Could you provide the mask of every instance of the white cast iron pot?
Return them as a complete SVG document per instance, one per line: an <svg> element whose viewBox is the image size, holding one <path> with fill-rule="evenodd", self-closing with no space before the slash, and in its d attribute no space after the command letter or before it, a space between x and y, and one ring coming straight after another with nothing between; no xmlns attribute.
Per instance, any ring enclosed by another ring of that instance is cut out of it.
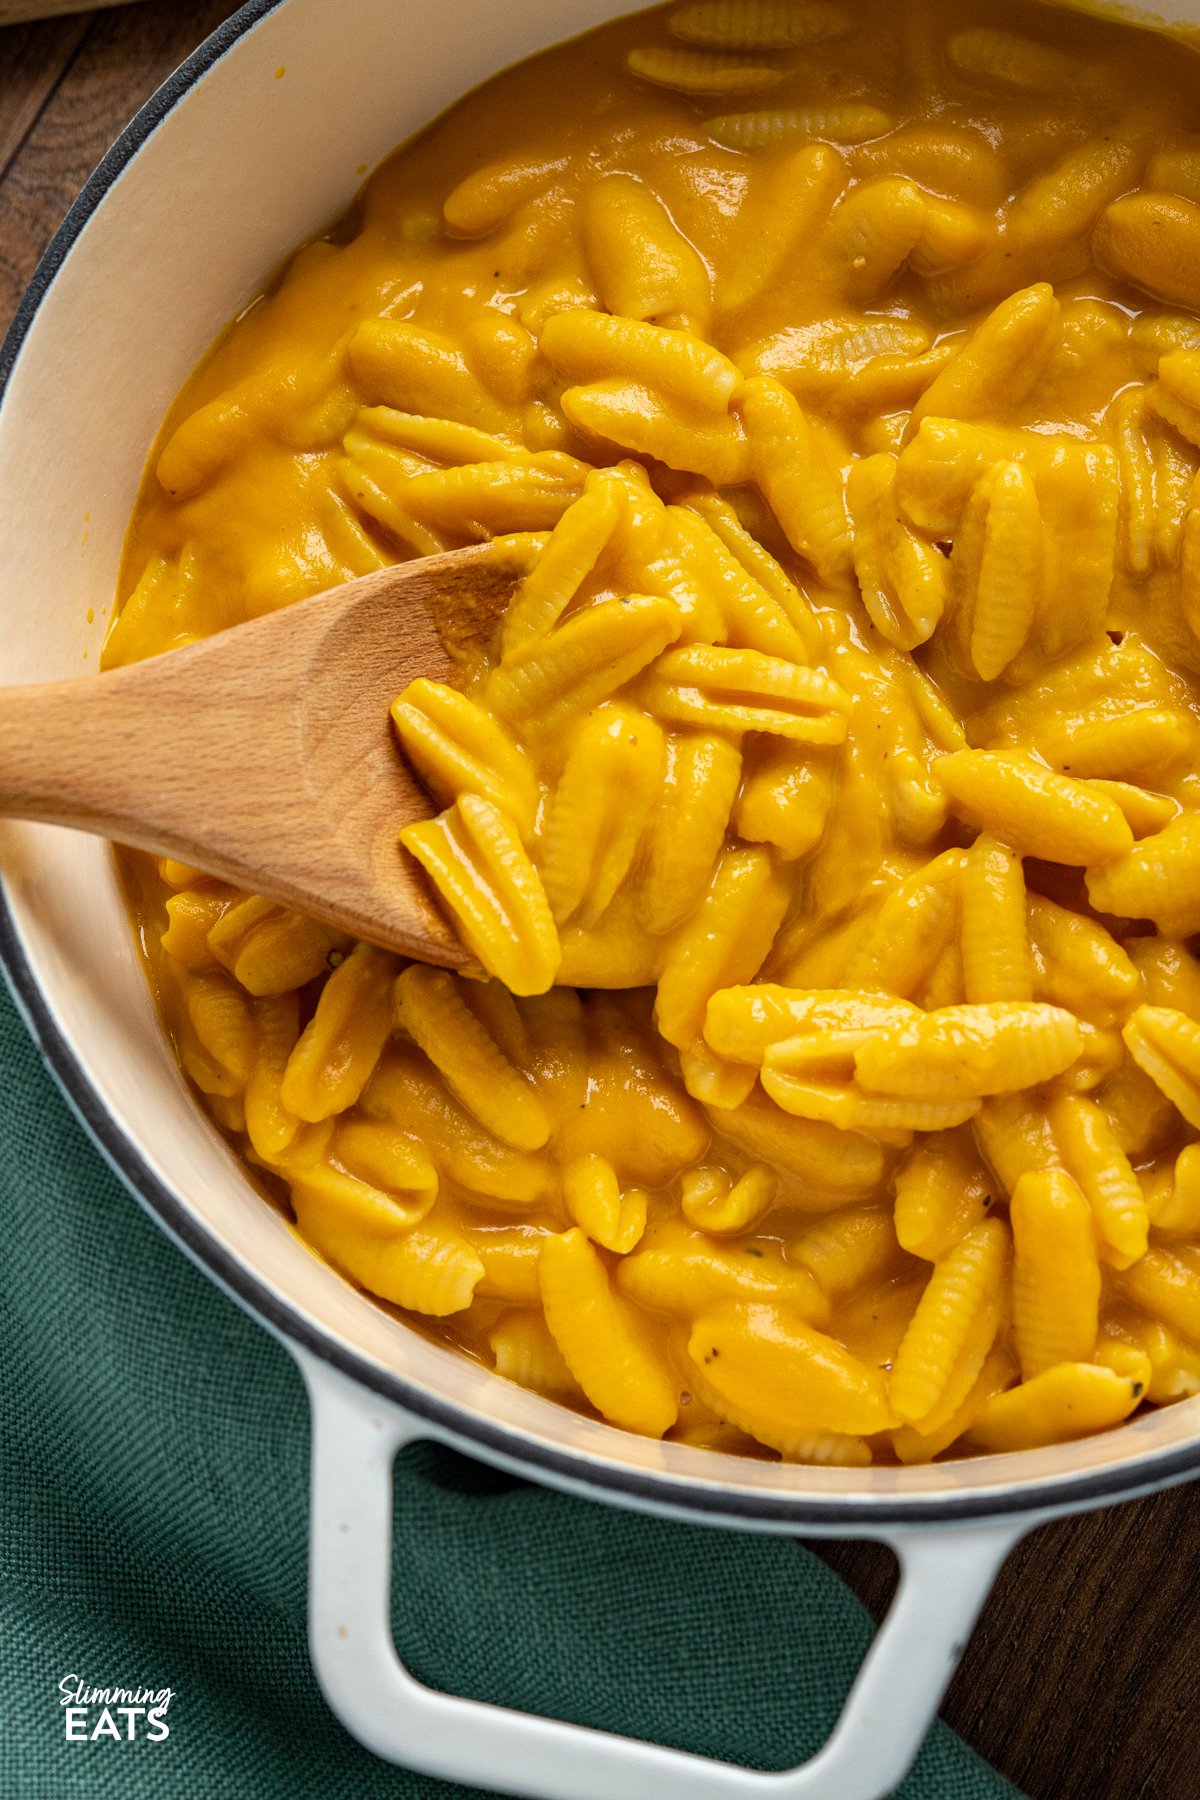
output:
<svg viewBox="0 0 1200 1800"><path fill-rule="evenodd" d="M876 1800L897 1785L916 1753L1003 1557L1027 1530L1050 1517L1126 1498L1200 1474L1200 1398L1074 1445L913 1469L843 1470L755 1463L631 1436L563 1409L426 1340L382 1312L310 1255L248 1184L235 1157L190 1097L156 1021L105 845L47 826L0 827L0 945L13 991L52 1071L109 1162L181 1247L284 1342L306 1376L314 1413L310 1636L312 1658L328 1701L350 1730L379 1756L449 1779L543 1800ZM213 338L290 250L346 207L368 167L467 89L518 58L626 10L622 0L286 0L250 0L151 100L98 168L46 254L0 357L0 591L8 602L0 642L0 684L61 677L95 668L124 532L148 449L169 402ZM799 1770L765 1774L433 1692L409 1677L397 1658L389 1627L391 1464L398 1447L426 1436L548 1485L668 1517L748 1529L879 1538L893 1546L903 1567L900 1590L823 1752ZM1173 17L1200 24L1200 0L1165 0Z"/></svg>

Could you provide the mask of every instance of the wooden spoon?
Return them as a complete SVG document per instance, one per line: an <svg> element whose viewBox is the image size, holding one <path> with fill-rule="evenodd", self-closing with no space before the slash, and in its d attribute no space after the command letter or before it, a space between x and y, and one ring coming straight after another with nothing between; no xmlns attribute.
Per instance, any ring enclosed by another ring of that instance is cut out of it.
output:
<svg viewBox="0 0 1200 1800"><path fill-rule="evenodd" d="M408 767L390 726L389 703L418 674L443 680L487 637L528 565L503 541L394 566L162 656L82 679L0 690L0 815L67 825L182 861L407 956L453 968L469 961L416 862L402 854L396 838L402 825L430 816L434 806Z"/></svg>

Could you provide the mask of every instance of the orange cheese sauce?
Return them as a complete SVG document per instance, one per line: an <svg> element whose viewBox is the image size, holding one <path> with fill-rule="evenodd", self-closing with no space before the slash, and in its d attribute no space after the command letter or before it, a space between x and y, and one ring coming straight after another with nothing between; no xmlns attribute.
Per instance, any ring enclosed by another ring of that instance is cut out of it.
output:
<svg viewBox="0 0 1200 1800"><path fill-rule="evenodd" d="M121 854L153 983L183 1066L208 1110L291 1209L306 1240L369 1293L513 1379L631 1429L750 1454L859 1465L1058 1441L1200 1390L1200 903L1200 509L1200 111L1192 52L1155 34L1038 7L823 0L688 0L618 21L496 76L385 162L343 220L297 253L212 349L166 417L130 526L107 665L166 651L402 558L516 534L532 573L463 701L423 690L402 698L396 723L443 816L409 842L457 916L508 881L502 926L466 937L491 981L424 972L191 870ZM446 840L469 875L444 876Z"/></svg>

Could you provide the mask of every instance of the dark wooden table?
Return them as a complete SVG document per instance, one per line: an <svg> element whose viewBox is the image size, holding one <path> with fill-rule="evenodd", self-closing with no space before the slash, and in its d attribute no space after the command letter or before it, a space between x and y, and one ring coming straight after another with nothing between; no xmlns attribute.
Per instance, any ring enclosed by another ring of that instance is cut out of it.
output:
<svg viewBox="0 0 1200 1800"><path fill-rule="evenodd" d="M1195 1741L1200 1709L1200 1558L1192 1535L1200 1522L1200 1496L1186 1488L1042 1529L1019 1548L1003 1573L944 1705L943 1716L981 1753L1035 1800L1195 1800L1200 1794L1200 1764ZM127 10L88 12L0 31L0 328L6 325L44 247L84 179L127 119L180 60L236 7L227 0L147 0ZM865 1544L814 1545L878 1615L887 1602L894 1570L890 1554Z"/></svg>

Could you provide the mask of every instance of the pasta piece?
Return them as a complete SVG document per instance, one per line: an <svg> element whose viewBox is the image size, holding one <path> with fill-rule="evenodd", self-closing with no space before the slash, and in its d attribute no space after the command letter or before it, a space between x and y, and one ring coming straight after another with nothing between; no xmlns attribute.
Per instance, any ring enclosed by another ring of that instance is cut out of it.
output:
<svg viewBox="0 0 1200 1800"><path fill-rule="evenodd" d="M839 289L860 303L877 299L906 264L919 276L929 277L975 260L987 241L988 225L976 211L955 201L939 199L901 177L885 176L859 184L841 201L832 218L828 239L831 278Z"/></svg>
<svg viewBox="0 0 1200 1800"><path fill-rule="evenodd" d="M936 1142L925 1141L915 1146L897 1171L895 1180L894 1231L901 1248L935 1264L985 1218L993 1197L970 1132L962 1129L942 1135Z"/></svg>
<svg viewBox="0 0 1200 1800"><path fill-rule="evenodd" d="M476 464L492 460L519 461L523 452L505 439L454 420L434 418L380 405L360 409L356 415L352 442L365 448L371 440L409 452L427 467L433 464Z"/></svg>
<svg viewBox="0 0 1200 1800"><path fill-rule="evenodd" d="M733 404L743 423L749 443L752 476L775 513L792 547L810 562L823 580L832 581L850 568L850 538L840 472L835 469L819 430L806 416L793 396L773 378L759 376L746 381L735 394Z"/></svg>
<svg viewBox="0 0 1200 1800"><path fill-rule="evenodd" d="M697 419L638 383L620 377L567 388L559 402L568 421L584 434L608 444L616 444L637 455L651 457L678 471L697 474L719 487L746 481L750 473L749 451L738 419L722 408Z"/></svg>
<svg viewBox="0 0 1200 1800"><path fill-rule="evenodd" d="M541 1316L531 1311L513 1311L502 1316L488 1335L495 1373L550 1398L578 1400L581 1390Z"/></svg>
<svg viewBox="0 0 1200 1800"><path fill-rule="evenodd" d="M806 46L842 35L851 28L846 12L831 0L687 0L668 15L668 29L685 42L710 48L759 49L777 50Z"/></svg>
<svg viewBox="0 0 1200 1800"><path fill-rule="evenodd" d="M773 111L759 111L714 117L705 122L706 133L715 142L731 150L749 151L815 139L843 145L854 145L881 137L891 129L893 121L885 112L874 106L853 103L844 105L811 105Z"/></svg>
<svg viewBox="0 0 1200 1800"><path fill-rule="evenodd" d="M386 1195L328 1166L309 1169L291 1181L291 1203L304 1236L325 1256L371 1292L405 1309L434 1317L447 1317L466 1309L484 1268L465 1238L445 1225L429 1220L405 1230L402 1212ZM395 1218L396 1222L389 1236L388 1225Z"/></svg>
<svg viewBox="0 0 1200 1800"><path fill-rule="evenodd" d="M1097 1359L1132 1381L1145 1380L1145 1399L1155 1404L1167 1404L1200 1393L1200 1351L1159 1322L1138 1316L1120 1320L1120 1339L1115 1338L1115 1327L1110 1323L1110 1335L1097 1352ZM1127 1365L1118 1368L1112 1352L1118 1341L1129 1359ZM1145 1373L1133 1368L1133 1358L1144 1358L1147 1368Z"/></svg>
<svg viewBox="0 0 1200 1800"><path fill-rule="evenodd" d="M1142 391L1135 389L1120 393L1113 402L1112 415L1116 428L1116 446L1120 487L1119 540L1125 565L1133 574L1145 574L1151 566L1154 553L1155 494L1155 468L1154 449L1147 430L1147 411Z"/></svg>
<svg viewBox="0 0 1200 1800"><path fill-rule="evenodd" d="M590 713L574 734L542 835L540 862L543 883L553 916L560 926L573 918L585 929L598 923L631 869L641 836L662 786L666 745L661 731L651 718L628 707L608 704Z"/></svg>
<svg viewBox="0 0 1200 1800"><path fill-rule="evenodd" d="M1019 405L1035 387L1059 341L1062 310L1051 286L1043 281L1014 293L994 308L923 393L912 409L909 436L925 417L967 420L993 420Z"/></svg>
<svg viewBox="0 0 1200 1800"><path fill-rule="evenodd" d="M1098 911L1128 918L1150 918L1170 937L1187 937L1200 928L1200 814L1184 813L1155 835L1138 841L1127 853L1088 871L1087 888L1090 901Z"/></svg>
<svg viewBox="0 0 1200 1800"><path fill-rule="evenodd" d="M540 792L532 766L501 725L466 695L421 676L409 684L392 705L391 716L401 744L425 786L443 805L451 805L465 794L475 794L508 812L524 838L533 834Z"/></svg>
<svg viewBox="0 0 1200 1800"><path fill-rule="evenodd" d="M702 414L725 409L741 378L737 366L706 342L688 332L584 309L574 309L548 318L540 333L539 346L543 356L569 381L589 383L618 377L650 388L667 401Z"/></svg>
<svg viewBox="0 0 1200 1800"><path fill-rule="evenodd" d="M1028 935L1033 961L1034 997L1068 1009L1105 1027L1122 1020L1137 997L1138 973L1128 954L1098 922L1064 908L1040 895L1029 893L1027 900Z"/></svg>
<svg viewBox="0 0 1200 1800"><path fill-rule="evenodd" d="M912 124L895 129L881 142L867 145L855 153L854 166L878 174L904 175L929 192L969 202L991 212L1006 195L1008 183L998 155L984 132L976 127L958 127L939 122L930 125Z"/></svg>
<svg viewBox="0 0 1200 1800"><path fill-rule="evenodd" d="M821 627L810 605L776 559L745 527L733 508L716 495L697 494L689 497L687 507L701 517L758 588L764 591L779 605L801 645L800 660L814 661L824 647Z"/></svg>
<svg viewBox="0 0 1200 1800"><path fill-rule="evenodd" d="M635 1252L619 1261L616 1271L617 1289L640 1305L688 1319L732 1301L778 1304L818 1328L828 1324L830 1307L810 1270L785 1261L773 1244L715 1244L707 1234L670 1222L651 1227Z"/></svg>
<svg viewBox="0 0 1200 1800"><path fill-rule="evenodd" d="M399 841L422 865L451 914L466 947L515 994L542 993L553 981L561 959L561 946L542 884L522 845L515 823L503 810L477 795L467 794L435 820L403 829Z"/></svg>
<svg viewBox="0 0 1200 1800"><path fill-rule="evenodd" d="M159 455L155 470L158 483L173 499L193 498L221 475L254 438L258 422L255 416L265 397L261 385L248 383L197 408L175 428Z"/></svg>
<svg viewBox="0 0 1200 1800"><path fill-rule="evenodd" d="M841 156L828 145L808 143L784 155L753 199L749 193L739 213L736 257L722 283L718 298L722 313L734 313L755 301L786 273L792 261L824 221L846 180L846 169ZM717 137L717 127L728 126L729 120L710 122L710 133Z"/></svg>
<svg viewBox="0 0 1200 1800"><path fill-rule="evenodd" d="M912 1023L871 1034L853 1056L860 1084L873 1093L946 1102L979 1098L1032 1086L1060 1074L1075 1060L1081 1049L1080 1028L1073 1017L1062 1009L1038 1003L999 1002L951 1007L919 1017Z"/></svg>
<svg viewBox="0 0 1200 1800"><path fill-rule="evenodd" d="M1200 1345L1200 1272L1185 1249L1173 1250L1153 1247L1122 1276L1123 1288L1130 1298L1150 1315L1195 1344Z"/></svg>
<svg viewBox="0 0 1200 1800"><path fill-rule="evenodd" d="M1070 91L1077 85L1081 67L1074 57L1016 33L984 27L978 27L957 32L950 37L947 48L950 60L962 73L1028 93L1051 96Z"/></svg>
<svg viewBox="0 0 1200 1800"><path fill-rule="evenodd" d="M959 883L965 857L953 852L911 875L885 899L868 934L846 966L847 984L866 990L882 989L910 1000L926 981L938 959L957 929L959 918Z"/></svg>
<svg viewBox="0 0 1200 1800"><path fill-rule="evenodd" d="M962 920L962 960L964 997L968 1002L1029 1001L1033 998L1034 967L1028 939L1026 890L1021 859L1003 844L985 834L978 839L968 855L959 886Z"/></svg>
<svg viewBox="0 0 1200 1800"><path fill-rule="evenodd" d="M379 318L364 320L353 329L347 348L347 361L353 377L369 403L381 403L405 412L449 419L485 432L503 434L510 421L507 411L489 395L471 370L461 350L447 337L399 320Z"/></svg>
<svg viewBox="0 0 1200 1800"><path fill-rule="evenodd" d="M1181 810L1177 802L1165 795L1153 794L1132 784L1106 780L1092 781L1092 790L1111 800L1120 808L1136 838L1140 839L1157 834L1178 815Z"/></svg>
<svg viewBox="0 0 1200 1800"><path fill-rule="evenodd" d="M1178 1010L1142 1004L1132 1013L1122 1032L1129 1054L1167 1097L1189 1123L1200 1128L1200 1025Z"/></svg>
<svg viewBox="0 0 1200 1800"><path fill-rule="evenodd" d="M572 614L549 635L506 656L490 676L485 695L488 706L518 725L534 719L539 727L548 728L606 698L654 660L678 635L681 624L679 612L670 602L651 596L633 595L623 599L601 601Z"/></svg>
<svg viewBox="0 0 1200 1800"><path fill-rule="evenodd" d="M1107 206L1092 235L1091 252L1098 265L1108 273L1162 300L1192 308L1200 306L1200 206L1193 200L1165 193L1137 192L1114 200Z"/></svg>
<svg viewBox="0 0 1200 1800"><path fill-rule="evenodd" d="M648 930L661 935L671 932L694 912L709 886L722 845L741 775L741 756L723 737L691 733L668 737L663 777L656 804L645 827L638 891L638 908Z"/></svg>
<svg viewBox="0 0 1200 1800"><path fill-rule="evenodd" d="M1053 1102L1048 1116L1065 1165L1085 1195L1092 1210L1104 1260L1117 1269L1126 1269L1147 1252L1149 1214L1140 1184L1102 1108L1084 1097L1068 1096ZM1068 1357L1064 1360L1086 1360L1086 1356Z"/></svg>
<svg viewBox="0 0 1200 1800"><path fill-rule="evenodd" d="M1025 1174L1017 1184L1010 1207L1014 1249L1013 1294L1013 1330L1023 1378L1027 1380L1060 1363L1088 1362L1097 1344L1100 1274L1091 1209L1073 1179L1054 1169L1042 1174Z"/></svg>
<svg viewBox="0 0 1200 1800"><path fill-rule="evenodd" d="M293 992L261 1000L255 1007L256 1043L254 1061L248 1078L244 1098L245 1128L252 1150L268 1163L291 1147L300 1129L300 1121L285 1108L281 1099L282 1079L300 1032L298 998Z"/></svg>
<svg viewBox="0 0 1200 1800"><path fill-rule="evenodd" d="M985 1402L970 1429L969 1440L983 1448L998 1451L1015 1451L1053 1443L1064 1442L1115 1426L1136 1408L1144 1393L1141 1384L1100 1365L1088 1363L1062 1363Z"/></svg>
<svg viewBox="0 0 1200 1800"><path fill-rule="evenodd" d="M475 1298L500 1299L522 1306L540 1304L538 1269L542 1242L548 1233L531 1224L471 1231L469 1235L472 1248L482 1262L484 1272L475 1290Z"/></svg>
<svg viewBox="0 0 1200 1800"><path fill-rule="evenodd" d="M1187 718L1174 708L1138 707L1121 715L1063 725L1057 732L1052 724L1038 738L1039 748L1076 778L1096 778L1123 782L1154 783L1176 768L1191 746L1192 738Z"/></svg>
<svg viewBox="0 0 1200 1800"><path fill-rule="evenodd" d="M846 1208L807 1227L788 1247L789 1257L810 1271L829 1301L836 1301L894 1272L899 1260L896 1233L886 1207Z"/></svg>
<svg viewBox="0 0 1200 1800"><path fill-rule="evenodd" d="M413 1227L428 1215L436 1200L439 1189L438 1170L428 1154L395 1126L387 1122L342 1117L333 1136L334 1154L340 1163L363 1182L387 1193L392 1202L396 1229Z"/></svg>
<svg viewBox="0 0 1200 1800"><path fill-rule="evenodd" d="M529 409L537 403L534 397L540 383L537 346L533 335L519 320L487 308L467 326L463 335L464 347L473 368L490 392L509 406L522 408L522 428L529 420ZM542 442L526 442L525 449L534 454L566 447L552 429L545 434Z"/></svg>
<svg viewBox="0 0 1200 1800"><path fill-rule="evenodd" d="M697 645L678 648L660 656L641 683L640 694L649 709L668 722L734 733L763 732L803 743L836 744L844 740L850 701L843 689L824 672L752 650Z"/></svg>
<svg viewBox="0 0 1200 1800"><path fill-rule="evenodd" d="M615 1425L653 1437L661 1437L675 1422L678 1415L678 1385L653 1340L647 1325L611 1286L604 1265L582 1231L574 1229L559 1236L548 1235L543 1242L539 1267L539 1281L547 1325L574 1379L598 1412Z"/></svg>
<svg viewBox="0 0 1200 1800"><path fill-rule="evenodd" d="M314 1124L354 1106L366 1085L393 1030L392 985L396 971L396 958L370 945L359 942L325 983L314 1015L290 1055L280 1088L281 1104L297 1118Z"/></svg>
<svg viewBox="0 0 1200 1800"><path fill-rule="evenodd" d="M1154 1229L1165 1234L1193 1237L1200 1235L1200 1145L1188 1144L1178 1155L1172 1173L1169 1193L1154 1208L1152 1219Z"/></svg>
<svg viewBox="0 0 1200 1800"><path fill-rule="evenodd" d="M705 1039L715 1051L732 1059L760 1064L770 1046L805 1032L842 1032L887 1027L915 1016L918 1009L887 994L860 993L847 989L804 991L765 982L748 986L731 986L716 993L708 1000L704 1028Z"/></svg>
<svg viewBox="0 0 1200 1800"><path fill-rule="evenodd" d="M782 920L788 896L768 853L758 848L728 849L719 861L709 891L699 907L673 938L658 984L655 1014L658 1030L667 1041L683 1049L701 1037L709 997L719 989L751 980L761 966Z"/></svg>
<svg viewBox="0 0 1200 1800"><path fill-rule="evenodd" d="M1181 349L1166 352L1158 363L1158 381L1146 390L1146 404L1187 441L1192 444L1200 443L1200 353Z"/></svg>
<svg viewBox="0 0 1200 1800"><path fill-rule="evenodd" d="M642 1189L629 1189L623 1193L614 1166L603 1156L592 1154L571 1160L563 1170L563 1194L570 1217L593 1242L608 1250L623 1255L635 1247L646 1229L647 1197Z"/></svg>
<svg viewBox="0 0 1200 1800"><path fill-rule="evenodd" d="M738 1109L720 1115L720 1133L749 1156L770 1162L795 1179L789 1186L789 1203L822 1213L831 1206L874 1195L882 1182L886 1164L882 1144L859 1131L837 1129L824 1122L786 1115L764 1095L752 1093Z"/></svg>
<svg viewBox="0 0 1200 1800"><path fill-rule="evenodd" d="M823 753L798 751L789 740L766 738L754 745L732 818L737 834L747 842L772 844L789 862L808 856L820 843L834 796L835 770Z"/></svg>
<svg viewBox="0 0 1200 1800"><path fill-rule="evenodd" d="M462 980L447 971L414 964L399 974L395 986L397 1020L440 1071L452 1093L487 1130L516 1149L537 1150L549 1140L550 1126L544 1104L523 1074L516 1069L467 1003Z"/></svg>
<svg viewBox="0 0 1200 1800"><path fill-rule="evenodd" d="M967 750L943 757L933 766L958 815L1008 843L1021 854L1074 865L1105 863L1131 849L1134 837L1121 811L1109 800L1101 798L1082 783L1049 771L1028 756Z"/></svg>
<svg viewBox="0 0 1200 1800"><path fill-rule="evenodd" d="M751 1228L772 1205L779 1185L779 1175L765 1163L754 1163L734 1181L719 1165L702 1165L684 1174L681 1185L681 1209L685 1218L698 1230L717 1235L736 1235Z"/></svg>
<svg viewBox="0 0 1200 1800"><path fill-rule="evenodd" d="M344 954L351 942L348 935L281 905L254 896L227 906L209 930L207 944L216 960L228 968L242 987L259 998L289 993L328 971L331 956Z"/></svg>
<svg viewBox="0 0 1200 1800"><path fill-rule="evenodd" d="M1017 197L1009 212L1009 236L1016 243L1045 252L1084 239L1108 204L1134 186L1145 158L1145 134L1141 128L1134 124L1128 128L1112 130L1071 151L1047 172L1034 178Z"/></svg>
<svg viewBox="0 0 1200 1800"><path fill-rule="evenodd" d="M719 1309L698 1319L688 1341L688 1356L717 1395L737 1408L759 1436L758 1421L769 1434L801 1435L815 1431L834 1431L856 1435L887 1429L893 1421L881 1373L860 1363L841 1346L777 1306L751 1305Z"/></svg>
<svg viewBox="0 0 1200 1800"><path fill-rule="evenodd" d="M783 78L783 70L753 57L728 53L655 46L647 46L629 51L626 61L631 72L647 81L689 94L704 95L756 90L776 86Z"/></svg>
<svg viewBox="0 0 1200 1800"><path fill-rule="evenodd" d="M168 923L159 940L162 950L183 967L199 972L213 972L221 966L208 943L209 932L233 902L235 890L214 883L198 889L187 885L168 899L165 908Z"/></svg>
<svg viewBox="0 0 1200 1800"><path fill-rule="evenodd" d="M494 162L474 171L455 186L443 203L443 217L446 229L458 238L484 237L495 230L521 205L543 195L555 177L566 168L568 158L561 156L520 161L508 159Z"/></svg>
<svg viewBox="0 0 1200 1800"><path fill-rule="evenodd" d="M958 633L964 661L982 680L993 681L1002 676L1027 645L1038 611L1044 564L1043 526L1037 494L1028 472L1016 460L994 463L977 481L968 500L949 565L957 604Z"/></svg>
<svg viewBox="0 0 1200 1800"><path fill-rule="evenodd" d="M1011 1353L1001 1344L994 1344L985 1357L978 1376L962 1403L933 1430L921 1429L911 1425L900 1426L891 1433L892 1446L900 1463L909 1465L931 1461L968 1432L988 1400L1008 1388L1017 1372Z"/></svg>
<svg viewBox="0 0 1200 1800"><path fill-rule="evenodd" d="M856 1131L886 1135L939 1131L951 1129L972 1117L979 1108L978 1098L936 1098L878 1095L845 1078L826 1080L810 1077L813 1046L804 1040L795 1039L774 1046L766 1053L761 1078L764 1091L784 1111L806 1119L827 1123L847 1132Z"/></svg>
<svg viewBox="0 0 1200 1800"><path fill-rule="evenodd" d="M895 491L896 457L876 454L851 465L846 486L846 502L850 518L853 562L864 603L875 627L896 647L907 651L928 640L936 628L947 605L946 561L934 545L924 540L899 517Z"/></svg>
<svg viewBox="0 0 1200 1800"><path fill-rule="evenodd" d="M1144 939L1132 938L1127 941L1126 950L1135 978L1140 978L1141 992L1139 997L1136 986L1132 987L1133 994L1156 1006L1172 1007L1200 1020L1200 963L1183 945L1158 936Z"/></svg>
<svg viewBox="0 0 1200 1800"><path fill-rule="evenodd" d="M614 173L599 178L585 190L582 201L582 241L587 264L604 306L612 314L695 332L701 339L707 337L711 305L711 280L704 262L676 226L662 201L646 184L630 175Z"/></svg>
<svg viewBox="0 0 1200 1800"><path fill-rule="evenodd" d="M881 364L894 362L906 365L919 361L931 346L929 330L914 320L891 317L850 314L818 319L804 325L790 326L754 343L741 353L741 362L755 373L772 375L804 400L834 404L848 395L856 378L867 374Z"/></svg>
<svg viewBox="0 0 1200 1800"><path fill-rule="evenodd" d="M487 462L411 473L403 485L404 509L422 524L453 539L469 541L555 526L581 491L586 466L573 457L551 451L531 455L520 461ZM385 525L389 522L386 510L378 514Z"/></svg>
<svg viewBox="0 0 1200 1800"><path fill-rule="evenodd" d="M980 1314L993 1315L992 1338L1000 1321L994 1302L1007 1278L1010 1250L1008 1229L1000 1219L987 1219L970 1230L936 1263L899 1348L889 1384L890 1403L903 1421L919 1426L929 1419L945 1394ZM972 1386L990 1346L990 1339L978 1346L978 1363L965 1388Z"/></svg>
<svg viewBox="0 0 1200 1800"><path fill-rule="evenodd" d="M587 476L581 496L562 514L543 553L521 582L507 607L501 625L501 650L506 655L545 639L601 559L629 504L625 485L602 474Z"/></svg>
<svg viewBox="0 0 1200 1800"><path fill-rule="evenodd" d="M807 661L804 636L794 626L787 607L743 565L701 515L689 509L670 508L671 524L688 582L703 592L712 609L714 628L711 635L723 643L800 663Z"/></svg>

